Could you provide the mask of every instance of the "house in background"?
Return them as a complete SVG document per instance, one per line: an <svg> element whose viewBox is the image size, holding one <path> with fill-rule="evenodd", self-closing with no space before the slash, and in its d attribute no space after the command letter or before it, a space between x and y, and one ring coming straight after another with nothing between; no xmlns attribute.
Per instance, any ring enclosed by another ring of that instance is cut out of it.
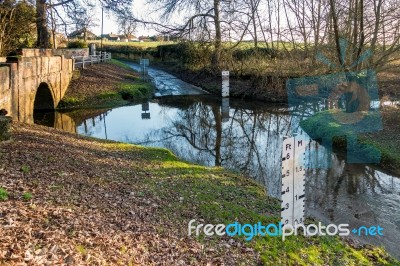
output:
<svg viewBox="0 0 400 266"><path fill-rule="evenodd" d="M152 41L150 38L150 36L141 36L138 38L140 42L147 42Z"/></svg>
<svg viewBox="0 0 400 266"><path fill-rule="evenodd" d="M81 30L77 30L68 35L68 39L82 39L86 41L87 40L94 40L98 37L95 34L90 31L86 29L79 29Z"/></svg>
<svg viewBox="0 0 400 266"><path fill-rule="evenodd" d="M126 35L120 35L120 40L123 42L136 42L140 40L135 36L133 35L124 36Z"/></svg>
<svg viewBox="0 0 400 266"><path fill-rule="evenodd" d="M101 37L104 39L106 39L110 41L120 41L121 39L119 35L113 34L112 32L109 34L103 34Z"/></svg>

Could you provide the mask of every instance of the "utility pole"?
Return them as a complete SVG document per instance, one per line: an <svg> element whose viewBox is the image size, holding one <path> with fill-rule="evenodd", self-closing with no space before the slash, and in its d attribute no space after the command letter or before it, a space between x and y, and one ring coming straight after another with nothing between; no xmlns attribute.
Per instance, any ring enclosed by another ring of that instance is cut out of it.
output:
<svg viewBox="0 0 400 266"><path fill-rule="evenodd" d="M103 36L104 22L103 24L104 20L104 7L102 7L102 12L101 27L101 50L100 48L101 52L103 52Z"/></svg>

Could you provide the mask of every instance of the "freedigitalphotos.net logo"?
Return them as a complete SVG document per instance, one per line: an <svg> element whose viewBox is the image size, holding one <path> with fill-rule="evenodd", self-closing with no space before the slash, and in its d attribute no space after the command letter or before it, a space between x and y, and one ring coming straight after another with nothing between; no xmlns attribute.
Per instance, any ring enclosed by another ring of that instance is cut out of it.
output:
<svg viewBox="0 0 400 266"><path fill-rule="evenodd" d="M197 237L201 235L210 236L230 236L228 237L243 236L248 242L257 236L264 237L281 237L283 241L289 236L297 236L301 235L306 236L348 236L352 233L359 236L363 235L368 236L383 236L383 228L379 226L371 226L369 227L363 226L349 230L349 224L339 224L341 225L330 224L325 226L322 223L305 225L303 224L295 224L297 225L285 224L285 225L280 222L276 224L272 223L265 225L261 222L254 224L242 224L238 222L232 223L227 225L223 224L219 224L215 225L211 224L196 224L196 220L192 219L188 224L188 237L193 235Z"/></svg>

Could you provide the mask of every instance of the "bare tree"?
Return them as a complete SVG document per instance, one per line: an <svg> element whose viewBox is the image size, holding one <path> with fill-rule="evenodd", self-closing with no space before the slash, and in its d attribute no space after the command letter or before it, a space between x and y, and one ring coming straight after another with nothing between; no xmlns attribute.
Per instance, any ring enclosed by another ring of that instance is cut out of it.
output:
<svg viewBox="0 0 400 266"><path fill-rule="evenodd" d="M37 38L37 47L42 48L50 48L50 35L48 29L48 11L55 8L60 7L64 8L65 13L69 14L70 10L75 10L75 7L81 4L80 0L57 0L56 2L50 3L50 0L36 0L36 16ZM132 0L97 0L97 3L111 11L117 13L121 12L131 5ZM94 4L89 1L83 2L90 6ZM61 19L63 19L58 12L57 14Z"/></svg>
<svg viewBox="0 0 400 266"><path fill-rule="evenodd" d="M126 39L130 39L128 38L133 35L136 30L137 26L137 21L130 12L119 13L116 20L118 24L119 30L120 33L123 34Z"/></svg>
<svg viewBox="0 0 400 266"><path fill-rule="evenodd" d="M221 0L206 1L204 0L157 0L150 3L156 2L160 6L163 11L163 17L165 21L177 13L182 13L187 14L182 26L177 28L183 33L191 34L191 32L194 28L199 29L204 32L208 32L214 45L214 51L212 64L218 68L220 64L220 59L222 48L222 39L221 16ZM209 28L212 23L213 29Z"/></svg>
<svg viewBox="0 0 400 266"><path fill-rule="evenodd" d="M84 8L79 8L74 11L74 12L70 13L71 21L72 19L73 24L75 24L76 30L82 31L83 33L83 38L85 42L87 41L88 33L89 29L98 25L96 22L97 22L96 16L90 9Z"/></svg>

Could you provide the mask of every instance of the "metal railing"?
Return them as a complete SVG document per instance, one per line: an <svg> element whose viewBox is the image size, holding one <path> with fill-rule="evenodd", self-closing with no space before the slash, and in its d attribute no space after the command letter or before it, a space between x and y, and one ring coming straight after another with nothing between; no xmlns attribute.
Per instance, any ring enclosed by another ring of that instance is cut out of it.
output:
<svg viewBox="0 0 400 266"><path fill-rule="evenodd" d="M74 56L71 58L73 61L74 70L77 69L82 68L80 69L85 69L85 67L89 65L98 64L102 62L106 62L111 60L111 53L103 52L99 52L95 55L85 56Z"/></svg>

